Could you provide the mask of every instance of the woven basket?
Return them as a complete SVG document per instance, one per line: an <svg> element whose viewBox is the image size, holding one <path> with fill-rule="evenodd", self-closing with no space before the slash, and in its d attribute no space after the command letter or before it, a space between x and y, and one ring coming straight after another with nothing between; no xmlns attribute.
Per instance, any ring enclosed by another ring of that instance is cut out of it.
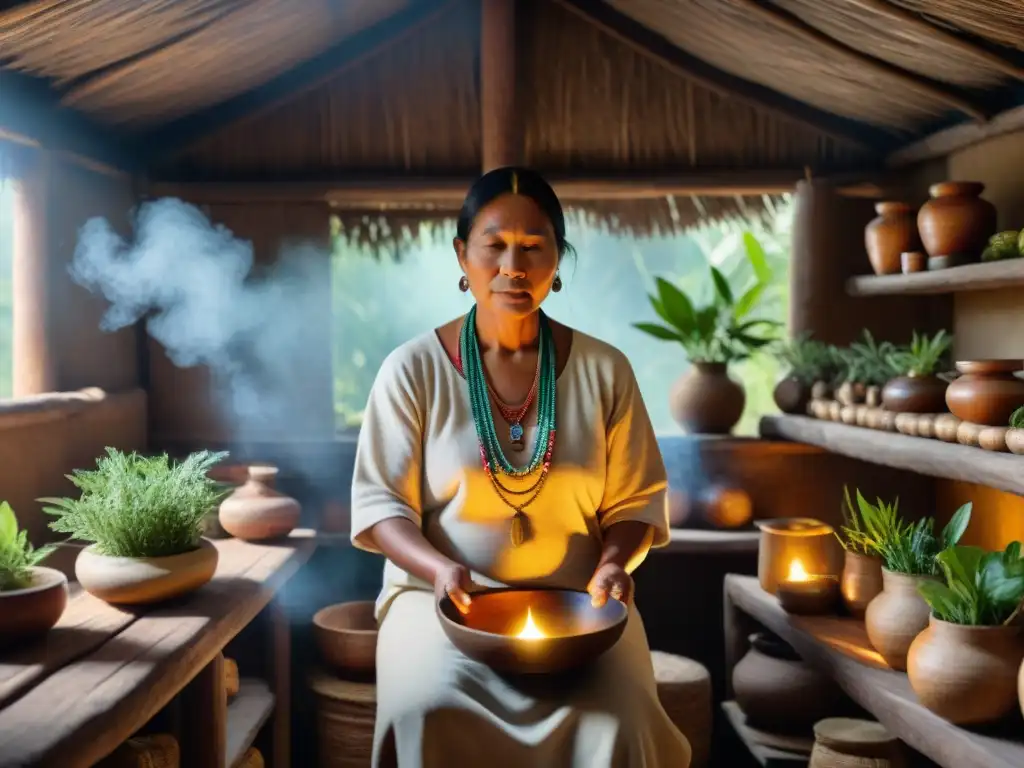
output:
<svg viewBox="0 0 1024 768"><path fill-rule="evenodd" d="M237 695L240 689L240 679L238 666L236 661L229 658L225 658L223 668L224 684L227 696L230 699Z"/></svg>
<svg viewBox="0 0 1024 768"><path fill-rule="evenodd" d="M659 699L670 719L690 742L692 753L691 768L702 768L707 765L710 755L713 711L711 679L708 670L698 662L687 658L653 650L651 655Z"/></svg>
<svg viewBox="0 0 1024 768"><path fill-rule="evenodd" d="M376 686L371 683L346 681L324 673L315 673L309 680L316 699L319 764L320 768L369 768L371 760L376 710Z"/></svg>
<svg viewBox="0 0 1024 768"><path fill-rule="evenodd" d="M118 747L114 752L98 764L97 768L181 768L179 744L173 736L165 734L157 734L151 736L137 737L129 739Z"/></svg>
<svg viewBox="0 0 1024 768"><path fill-rule="evenodd" d="M848 718L827 718L815 724L815 743L810 756L808 768L903 768L905 762L899 741L877 722Z"/></svg>

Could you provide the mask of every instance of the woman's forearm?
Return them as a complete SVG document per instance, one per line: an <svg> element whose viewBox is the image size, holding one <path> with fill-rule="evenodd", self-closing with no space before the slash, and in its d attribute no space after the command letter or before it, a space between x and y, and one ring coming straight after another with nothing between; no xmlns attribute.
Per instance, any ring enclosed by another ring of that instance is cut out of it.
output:
<svg viewBox="0 0 1024 768"><path fill-rule="evenodd" d="M419 527L408 518L396 517L381 521L372 527L368 533L376 546L385 557L407 572L432 585L435 583L438 573L454 563L445 557L427 541Z"/></svg>
<svg viewBox="0 0 1024 768"><path fill-rule="evenodd" d="M650 549L654 536L654 527L644 522L626 520L612 525L604 531L602 552L598 567L611 563L617 564L630 573L642 563Z"/></svg>

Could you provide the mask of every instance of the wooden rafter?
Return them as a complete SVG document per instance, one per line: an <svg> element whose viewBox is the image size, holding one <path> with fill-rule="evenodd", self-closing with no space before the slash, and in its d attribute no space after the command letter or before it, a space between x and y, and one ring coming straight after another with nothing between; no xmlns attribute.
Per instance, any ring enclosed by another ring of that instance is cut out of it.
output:
<svg viewBox="0 0 1024 768"><path fill-rule="evenodd" d="M142 135L138 140L141 152L151 160L170 157L193 144L203 137L262 115L320 86L385 49L406 39L425 25L448 12L459 0L417 0L411 6L329 49L322 54L282 74L265 84L206 109L170 122Z"/></svg>
<svg viewBox="0 0 1024 768"><path fill-rule="evenodd" d="M838 55L854 60L864 67L902 83L907 87L938 100L979 121L987 120L988 114L984 108L947 87L941 85L934 81L903 69L895 65L866 53L828 35L788 11L773 5L768 5L761 0L732 0L741 8L769 24L776 26L801 39Z"/></svg>
<svg viewBox="0 0 1024 768"><path fill-rule="evenodd" d="M984 125L969 123L954 125L911 143L891 153L886 159L886 166L893 168L901 168L932 159L946 156L953 152L995 137L1024 129L1024 106L1018 106L997 115Z"/></svg>
<svg viewBox="0 0 1024 768"><path fill-rule="evenodd" d="M664 37L600 0L554 0L561 5L637 51L656 60L671 70L715 92L738 100L783 119L799 122L832 137L852 142L876 151L890 149L898 143L895 134L858 121L835 115L761 85L727 73L686 52Z"/></svg>
<svg viewBox="0 0 1024 768"><path fill-rule="evenodd" d="M946 46L959 50L965 55L980 61L1016 80L1024 81L1024 67L1019 66L1003 57L976 44L951 31L932 24L914 12L885 0L845 0L846 3L883 16L904 25L909 26L921 33L942 42Z"/></svg>

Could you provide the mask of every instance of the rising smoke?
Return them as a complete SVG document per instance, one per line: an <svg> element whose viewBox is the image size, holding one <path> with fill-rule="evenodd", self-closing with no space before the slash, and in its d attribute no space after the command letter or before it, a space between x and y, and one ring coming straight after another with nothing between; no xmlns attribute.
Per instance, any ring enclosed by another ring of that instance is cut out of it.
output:
<svg viewBox="0 0 1024 768"><path fill-rule="evenodd" d="M237 443L332 433L331 415L330 384L318 381L318 375L329 374L329 282L325 268L329 256L313 244L297 244L284 249L275 265L264 274L253 275L254 255L251 243L238 238L224 226L213 224L201 210L178 199L166 198L142 204L135 213L131 238L122 238L105 218L92 218L81 229L70 271L74 281L110 302L100 326L106 331L115 331L143 320L148 333L161 344L172 362L179 367L207 366L212 373L221 412Z"/></svg>

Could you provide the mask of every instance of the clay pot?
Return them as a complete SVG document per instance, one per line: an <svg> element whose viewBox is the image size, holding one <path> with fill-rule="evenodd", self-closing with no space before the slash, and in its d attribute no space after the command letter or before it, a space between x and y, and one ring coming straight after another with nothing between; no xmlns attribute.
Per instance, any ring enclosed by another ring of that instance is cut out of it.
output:
<svg viewBox="0 0 1024 768"><path fill-rule="evenodd" d="M882 391L882 401L885 409L899 413L913 413L930 414L941 413L946 410L945 394L949 384L935 376L917 376L909 375L895 378L887 382Z"/></svg>
<svg viewBox="0 0 1024 768"><path fill-rule="evenodd" d="M933 428L934 434L937 439L947 442L957 442L957 433L961 420L952 414L947 413L943 413L936 416Z"/></svg>
<svg viewBox="0 0 1024 768"><path fill-rule="evenodd" d="M901 254L901 266L903 274L908 274L925 271L927 267L927 255L921 251L914 251Z"/></svg>
<svg viewBox="0 0 1024 768"><path fill-rule="evenodd" d="M997 221L996 208L989 202L980 198L985 186L977 182L945 182L931 186L929 191L932 199L925 203L918 212L917 223L920 237L925 249L931 257L948 256L966 257L975 261L986 245L989 238L996 232Z"/></svg>
<svg viewBox="0 0 1024 768"><path fill-rule="evenodd" d="M295 500L275 490L273 485L279 470L275 466L249 466L249 479L221 503L219 514L220 522L225 531L237 538L249 541L260 541L285 537L299 524L301 508Z"/></svg>
<svg viewBox="0 0 1024 768"><path fill-rule="evenodd" d="M851 615L859 619L864 617L868 605L883 589L882 564L880 558L848 550L844 551L845 558L840 587L844 604Z"/></svg>
<svg viewBox="0 0 1024 768"><path fill-rule="evenodd" d="M138 605L158 602L192 592L210 581L216 570L219 552L210 541L201 538L199 547L189 552L165 557L145 558L113 557L98 553L93 545L81 551L75 562L75 574L83 589L103 601L115 604Z"/></svg>
<svg viewBox="0 0 1024 768"><path fill-rule="evenodd" d="M689 370L675 383L670 394L670 410L674 419L690 434L729 434L742 415L746 400L743 388L728 375L727 365L723 363L693 362Z"/></svg>
<svg viewBox="0 0 1024 768"><path fill-rule="evenodd" d="M913 209L908 204L900 202L879 202L874 206L878 216L867 225L865 231L865 244L871 266L877 275L897 274L901 269L901 253L919 248L919 241Z"/></svg>
<svg viewBox="0 0 1024 768"><path fill-rule="evenodd" d="M957 442L963 445L977 447L980 445L980 435L986 428L985 426L968 422L961 422L957 428Z"/></svg>
<svg viewBox="0 0 1024 768"><path fill-rule="evenodd" d="M913 642L908 653L907 671L910 684L922 705L952 723L958 725L981 725L999 720L1019 706L1017 676L1024 658L1024 643L1018 626L967 626L946 622L932 616L929 625Z"/></svg>
<svg viewBox="0 0 1024 768"><path fill-rule="evenodd" d="M799 414L804 413L810 400L810 387L794 376L787 376L779 381L774 390L773 395L774 400L781 412L788 414Z"/></svg>
<svg viewBox="0 0 1024 768"><path fill-rule="evenodd" d="M378 627L375 617L375 603L371 601L356 601L332 605L318 611L313 618L314 638L323 659L333 670L357 677L372 676L375 669L375 661Z"/></svg>
<svg viewBox="0 0 1024 768"><path fill-rule="evenodd" d="M1024 455L1024 429L1011 428L1008 429L1005 437L1007 448L1011 453L1019 455Z"/></svg>
<svg viewBox="0 0 1024 768"><path fill-rule="evenodd" d="M986 450L998 452L1007 452L1008 450L1006 439L1008 428L1002 427L987 427L979 433L978 442L980 447Z"/></svg>
<svg viewBox="0 0 1024 768"><path fill-rule="evenodd" d="M749 650L733 669L732 680L735 700L745 715L748 724L752 727L774 732L798 732L811 728L816 721L829 714L842 697L834 682L805 663L789 645L767 633L755 633L749 637L751 645Z"/></svg>
<svg viewBox="0 0 1024 768"><path fill-rule="evenodd" d="M37 566L30 568L32 580L28 587L0 592L0 648L35 639L49 631L57 622L65 610L68 598L68 580L64 573L52 568Z"/></svg>
<svg viewBox="0 0 1024 768"><path fill-rule="evenodd" d="M961 361L956 363L957 370L962 374L949 385L946 391L946 402L950 411L964 421L987 426L1007 426L1012 413L1024 403L1024 380L1013 375L1015 371L1020 371L1024 366L1021 360L985 360L981 361Z"/></svg>
<svg viewBox="0 0 1024 768"><path fill-rule="evenodd" d="M882 568L883 589L868 605L865 614L865 626L869 640L875 649L892 669L905 670L908 651L913 640L929 625L930 609L916 588L924 580L935 578L927 576L912 576L893 572Z"/></svg>

